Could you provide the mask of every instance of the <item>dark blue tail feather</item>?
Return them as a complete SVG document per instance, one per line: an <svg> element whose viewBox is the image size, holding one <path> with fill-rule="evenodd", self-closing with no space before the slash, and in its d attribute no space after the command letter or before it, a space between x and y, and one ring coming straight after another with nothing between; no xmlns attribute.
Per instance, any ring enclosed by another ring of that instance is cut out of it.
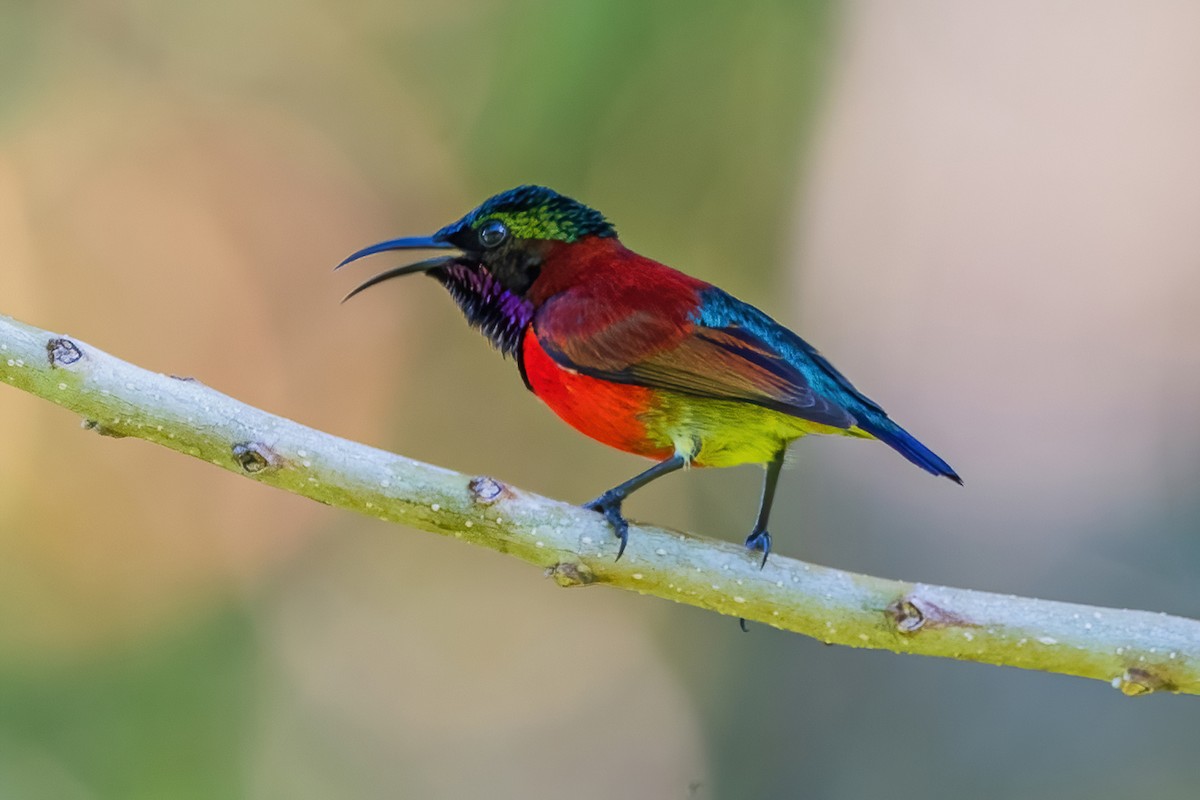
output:
<svg viewBox="0 0 1200 800"><path fill-rule="evenodd" d="M911 462L935 475L947 477L962 486L962 480L949 465L910 434L889 419L885 418L879 420L860 420L858 426L897 451Z"/></svg>

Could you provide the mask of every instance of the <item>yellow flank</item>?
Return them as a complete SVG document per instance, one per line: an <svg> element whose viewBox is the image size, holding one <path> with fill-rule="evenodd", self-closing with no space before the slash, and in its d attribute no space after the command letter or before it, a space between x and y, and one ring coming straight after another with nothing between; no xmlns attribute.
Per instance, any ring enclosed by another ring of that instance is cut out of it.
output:
<svg viewBox="0 0 1200 800"><path fill-rule="evenodd" d="M659 392L657 407L641 415L648 434L663 446L673 446L676 452L690 457L695 466L727 467L750 463L768 463L790 442L807 434L829 434L871 439L875 437L858 427L843 429L812 422L751 403L703 398L668 392Z"/></svg>

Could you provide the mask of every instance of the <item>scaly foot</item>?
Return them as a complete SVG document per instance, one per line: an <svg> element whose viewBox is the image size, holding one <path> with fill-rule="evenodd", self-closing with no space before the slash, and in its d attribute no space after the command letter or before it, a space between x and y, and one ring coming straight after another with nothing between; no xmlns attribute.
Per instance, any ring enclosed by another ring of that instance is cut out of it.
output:
<svg viewBox="0 0 1200 800"><path fill-rule="evenodd" d="M765 530L754 530L749 535L745 541L745 546L752 551L761 549L763 554L760 569L764 568L768 556L771 551L772 545L772 537L770 533Z"/></svg>
<svg viewBox="0 0 1200 800"><path fill-rule="evenodd" d="M615 496L610 492L606 492L599 497L585 504L582 508L602 513L613 529L620 542L616 560L620 559L626 547L628 540L628 523L620 511L624 497Z"/></svg>

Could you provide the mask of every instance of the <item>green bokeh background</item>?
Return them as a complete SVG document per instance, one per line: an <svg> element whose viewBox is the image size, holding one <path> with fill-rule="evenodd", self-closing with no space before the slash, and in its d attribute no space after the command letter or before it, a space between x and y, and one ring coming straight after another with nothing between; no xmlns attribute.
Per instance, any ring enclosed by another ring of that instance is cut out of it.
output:
<svg viewBox="0 0 1200 800"><path fill-rule="evenodd" d="M630 246L718 283L802 330L963 473L965 490L929 480L880 448L839 441L803 443L784 482L775 531L780 550L841 567L1003 591L1200 616L1197 478L1197 324L1177 298L1193 296L1195 192L1142 197L1102 156L1110 146L1167 188L1200 184L1170 115L1114 141L1055 136L1079 116L1109 67L1194 125L1197 93L1173 92L1190 65L1153 59L1194 16L1184 4L1150 3L1142 13L1108 2L1075 31L1066 4L711 3L561 2L160 3L0 3L0 312L68 332L151 369L193 375L226 392L318 427L471 473L492 473L550 495L582 501L641 467L568 431L524 392L513 368L485 348L431 283L391 284L340 308L336 301L361 275L331 277L329 267L363 243L435 230L490 194L523 182L547 183L606 212ZM316 506L147 446L83 434L65 412L9 391L0 401L0 798L654 797L745 798L1195 798L1195 701L1165 696L1131 702L1101 684L995 668L840 649L686 608L601 590L567 592L497 555ZM675 477L630 502L634 516L739 539L752 515L760 473L750 468ZM1097 253L1119 248L1125 225L1052 211L1044 229L1023 216L1050 185L1066 209L1090 196L1121 196L1148 218L1180 216L1176 252L1130 250L1107 284L1089 250L1053 246L1095 235ZM1171 347L1120 352L1101 289L1110 285L1126 331L1162 324ZM1126 365L1097 385L1073 379L1104 358L1151 365L1168 377L1131 387ZM1029 165L1091 148L1101 152L1078 182ZM1043 65L1010 96L983 90L1026 62ZM1121 427L1074 430L1081 408L1108 408ZM940 109L962 97L992 141ZM971 176L1012 153L1017 164L989 186ZM1176 287L1137 304L1122 281ZM930 200L931 174L958 188L957 200ZM1029 295L1054 301L1047 317L1025 313ZM1030 242L1026 260L999 258L1012 243ZM987 203L1017 186L1001 213ZM1078 448L1103 440L1095 459Z"/></svg>

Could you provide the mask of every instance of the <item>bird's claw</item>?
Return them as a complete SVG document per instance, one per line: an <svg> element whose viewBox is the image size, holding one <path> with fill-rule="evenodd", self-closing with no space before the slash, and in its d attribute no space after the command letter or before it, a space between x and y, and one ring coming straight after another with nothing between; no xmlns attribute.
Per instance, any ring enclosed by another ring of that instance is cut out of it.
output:
<svg viewBox="0 0 1200 800"><path fill-rule="evenodd" d="M745 540L745 546L751 551L758 550L762 550L763 555L761 560L760 569L764 568L767 558L771 551L772 547L772 536L767 530L753 530Z"/></svg>
<svg viewBox="0 0 1200 800"><path fill-rule="evenodd" d="M621 513L622 498L613 497L606 493L594 500L584 504L583 508L602 513L620 541L617 555L615 560L619 560L624 553L628 540L628 532L629 526L627 521Z"/></svg>

